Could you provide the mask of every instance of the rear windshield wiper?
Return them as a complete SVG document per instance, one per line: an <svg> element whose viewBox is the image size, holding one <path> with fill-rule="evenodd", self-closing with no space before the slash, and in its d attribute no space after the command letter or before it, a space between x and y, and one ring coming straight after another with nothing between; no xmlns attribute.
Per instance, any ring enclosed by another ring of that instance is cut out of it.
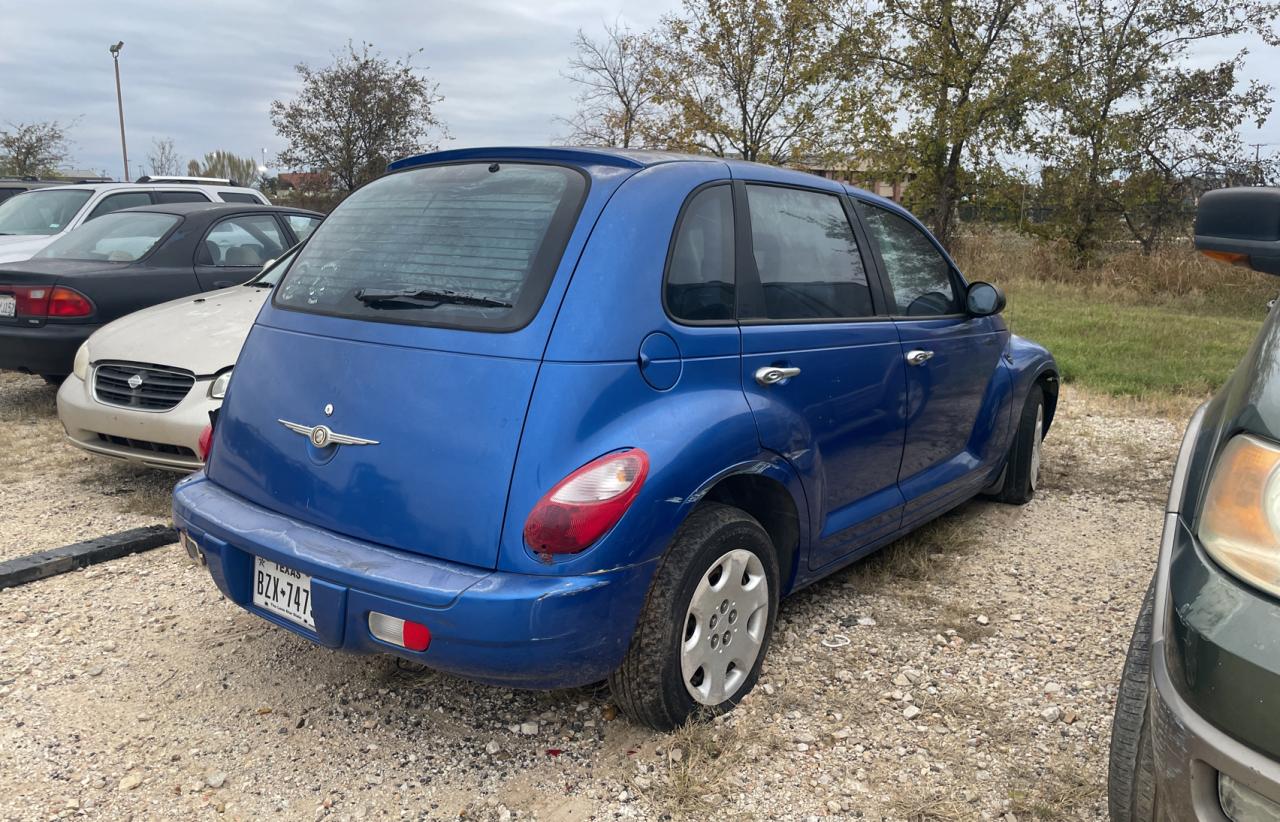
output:
<svg viewBox="0 0 1280 822"><path fill-rule="evenodd" d="M420 307L433 308L441 304L448 304L500 308L512 308L510 303L480 294L450 290L412 289L399 290L366 288L358 290L354 295L356 299L372 307L400 304Z"/></svg>

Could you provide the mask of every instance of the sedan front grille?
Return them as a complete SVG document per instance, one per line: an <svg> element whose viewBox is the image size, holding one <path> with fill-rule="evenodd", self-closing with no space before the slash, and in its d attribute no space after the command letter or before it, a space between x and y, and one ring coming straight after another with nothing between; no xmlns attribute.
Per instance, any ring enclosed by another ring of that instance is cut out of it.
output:
<svg viewBox="0 0 1280 822"><path fill-rule="evenodd" d="M175 407L186 395L194 384L195 378L193 374L178 369L138 363L118 362L99 363L94 370L94 393L97 400L105 404L147 411L164 411Z"/></svg>

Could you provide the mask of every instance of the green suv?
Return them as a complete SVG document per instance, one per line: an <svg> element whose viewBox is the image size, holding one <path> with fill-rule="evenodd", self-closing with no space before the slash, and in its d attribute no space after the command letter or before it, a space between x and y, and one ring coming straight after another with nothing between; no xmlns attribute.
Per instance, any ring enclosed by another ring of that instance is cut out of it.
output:
<svg viewBox="0 0 1280 822"><path fill-rule="evenodd" d="M1113 822L1157 820L1207 820L1239 822L1280 819L1280 313L1273 309L1250 349L1221 390L1196 411L1189 424L1175 468L1155 575L1139 613L1120 685L1110 753L1109 802ZM1280 187L1214 190L1201 198L1196 223L1196 247L1211 257L1280 276Z"/></svg>

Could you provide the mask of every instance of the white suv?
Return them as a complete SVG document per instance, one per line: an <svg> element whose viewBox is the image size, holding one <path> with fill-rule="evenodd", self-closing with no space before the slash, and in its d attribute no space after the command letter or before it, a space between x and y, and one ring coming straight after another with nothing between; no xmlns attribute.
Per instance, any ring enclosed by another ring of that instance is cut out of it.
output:
<svg viewBox="0 0 1280 822"><path fill-rule="evenodd" d="M260 191L199 178L144 178L134 183L89 183L44 187L13 196L0 203L0 263L26 260L64 234L91 219L121 209L147 205L186 202L237 202L271 204Z"/></svg>

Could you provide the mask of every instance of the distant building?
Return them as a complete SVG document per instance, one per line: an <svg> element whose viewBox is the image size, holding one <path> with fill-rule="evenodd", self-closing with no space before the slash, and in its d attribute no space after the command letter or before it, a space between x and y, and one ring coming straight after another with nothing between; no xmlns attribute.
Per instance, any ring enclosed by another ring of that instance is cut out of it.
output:
<svg viewBox="0 0 1280 822"><path fill-rule="evenodd" d="M817 176L861 188L901 204L903 194L910 181L910 174L907 179L890 181L875 179L866 169L830 168L820 164L810 164L801 162L795 165L797 169L811 173Z"/></svg>
<svg viewBox="0 0 1280 822"><path fill-rule="evenodd" d="M278 175L277 182L279 190L314 191L329 191L332 187L332 176L327 172L283 172Z"/></svg>

